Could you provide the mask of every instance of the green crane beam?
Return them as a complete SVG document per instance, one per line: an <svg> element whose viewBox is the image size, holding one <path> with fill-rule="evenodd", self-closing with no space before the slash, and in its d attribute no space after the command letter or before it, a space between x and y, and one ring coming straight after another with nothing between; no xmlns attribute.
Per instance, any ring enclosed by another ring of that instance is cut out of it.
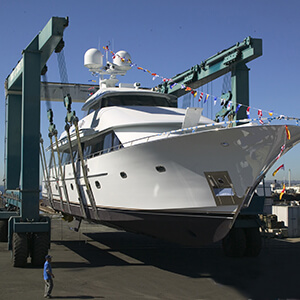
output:
<svg viewBox="0 0 300 300"><path fill-rule="evenodd" d="M249 104L249 84L248 69L245 64L262 55L262 40L248 37L241 42L236 43L235 45L218 53L184 72L172 77L170 81L161 84L157 86L158 92L172 94L179 97L189 92L182 87L182 85L195 89L226 74L226 73L231 72L232 82L232 93L233 109L236 108L237 101L245 105ZM238 116L235 118L242 118L244 114L246 116L245 110L241 109Z"/></svg>
<svg viewBox="0 0 300 300"><path fill-rule="evenodd" d="M41 72L46 63L53 52L62 39L64 30L68 25L69 21L68 18L52 17L48 22L44 28L31 42L24 51L36 51L40 52L40 70ZM22 91L22 77L24 69L24 58L23 56L11 73L7 78L7 90L8 94L12 94L14 90L17 91Z"/></svg>
<svg viewBox="0 0 300 300"><path fill-rule="evenodd" d="M62 39L64 30L68 25L68 18L52 17L42 31L35 37L27 47L23 50L21 59L6 80L6 155L6 180L5 184L7 193L12 195L19 200L20 216L22 219L39 220L39 158L40 136L40 100L41 72L53 51L59 52L62 48L63 41Z"/></svg>

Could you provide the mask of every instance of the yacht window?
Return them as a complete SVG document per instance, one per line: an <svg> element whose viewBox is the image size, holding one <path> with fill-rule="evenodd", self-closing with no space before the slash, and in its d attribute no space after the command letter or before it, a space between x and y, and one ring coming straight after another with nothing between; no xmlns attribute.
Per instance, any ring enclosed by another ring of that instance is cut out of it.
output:
<svg viewBox="0 0 300 300"><path fill-rule="evenodd" d="M75 162L78 158L78 153L77 149L73 149L73 158Z"/></svg>
<svg viewBox="0 0 300 300"><path fill-rule="evenodd" d="M99 155L101 150L103 149L103 140L94 140L95 144L92 145L91 154L93 154L95 156Z"/></svg>
<svg viewBox="0 0 300 300"><path fill-rule="evenodd" d="M52 152L50 152L50 157L49 164L49 168L53 167L53 159Z"/></svg>
<svg viewBox="0 0 300 300"><path fill-rule="evenodd" d="M92 149L92 145L90 144L84 144L83 153L84 158L88 157L91 153Z"/></svg>
<svg viewBox="0 0 300 300"><path fill-rule="evenodd" d="M61 159L62 165L66 164L66 163L70 162L70 155L69 150L64 150L66 151L63 151L61 155Z"/></svg>
<svg viewBox="0 0 300 300"><path fill-rule="evenodd" d="M100 103L99 102L97 103L96 104L89 108L88 113L89 114L95 111L100 108Z"/></svg>
<svg viewBox="0 0 300 300"><path fill-rule="evenodd" d="M123 147L120 141L113 131L110 132L96 137L91 140L84 143L83 149L83 153L85 158L92 156L97 156L101 154L107 153L111 151L116 150Z"/></svg>
<svg viewBox="0 0 300 300"><path fill-rule="evenodd" d="M115 96L111 95L103 98L101 107L114 106L152 106L173 107L177 107L177 99L175 98L173 99L159 96L147 95L135 95L131 94L127 95L120 95L120 94Z"/></svg>
<svg viewBox="0 0 300 300"><path fill-rule="evenodd" d="M121 148L123 147L120 141L114 132L113 143L113 150L118 150L116 149Z"/></svg>
<svg viewBox="0 0 300 300"><path fill-rule="evenodd" d="M103 147L103 153L107 153L111 151L113 139L112 132L109 132L111 133L106 134L104 138Z"/></svg>

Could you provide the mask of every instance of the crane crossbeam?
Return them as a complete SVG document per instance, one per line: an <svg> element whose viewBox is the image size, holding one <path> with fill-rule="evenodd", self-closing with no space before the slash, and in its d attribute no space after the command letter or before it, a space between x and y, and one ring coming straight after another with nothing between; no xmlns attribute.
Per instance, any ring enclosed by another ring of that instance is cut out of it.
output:
<svg viewBox="0 0 300 300"><path fill-rule="evenodd" d="M236 65L245 64L262 55L262 40L248 37L241 42L236 43L235 45L216 54L202 62L194 66L188 70L173 77L167 82L160 84L157 88L159 92L164 93L172 94L178 97L182 96L188 92L181 86L184 85L194 89L195 89L233 70Z"/></svg>
<svg viewBox="0 0 300 300"><path fill-rule="evenodd" d="M79 102L84 103L90 93L94 93L99 89L99 85L89 84L64 83L48 82L41 82L41 101L56 101L61 102L65 95L63 90L68 90L69 93L72 99L72 102Z"/></svg>

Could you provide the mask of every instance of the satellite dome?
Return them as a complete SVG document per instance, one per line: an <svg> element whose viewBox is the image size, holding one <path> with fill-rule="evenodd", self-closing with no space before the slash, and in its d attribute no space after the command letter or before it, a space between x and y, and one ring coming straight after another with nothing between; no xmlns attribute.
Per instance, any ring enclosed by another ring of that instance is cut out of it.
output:
<svg viewBox="0 0 300 300"><path fill-rule="evenodd" d="M129 53L126 51L122 50L120 51L119 51L115 54L113 59L113 63L120 67L121 69L125 70L129 70L131 67L131 57Z"/></svg>
<svg viewBox="0 0 300 300"><path fill-rule="evenodd" d="M84 66L90 69L100 69L103 65L103 56L101 52L97 49L96 48L92 48L88 50L87 50L84 55Z"/></svg>

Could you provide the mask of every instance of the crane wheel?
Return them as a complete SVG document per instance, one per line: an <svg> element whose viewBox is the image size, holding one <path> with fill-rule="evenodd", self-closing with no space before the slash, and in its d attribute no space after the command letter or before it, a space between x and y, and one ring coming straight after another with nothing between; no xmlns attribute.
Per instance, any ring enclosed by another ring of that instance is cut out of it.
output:
<svg viewBox="0 0 300 300"><path fill-rule="evenodd" d="M31 263L36 266L41 266L43 265L45 261L45 257L48 253L49 245L49 233L47 232L42 232L38 233L35 233L32 238L31 260Z"/></svg>
<svg viewBox="0 0 300 300"><path fill-rule="evenodd" d="M241 228L232 228L227 235L222 241L223 250L225 255L231 257L241 257L245 255L246 247L246 238L245 231Z"/></svg>
<svg viewBox="0 0 300 300"><path fill-rule="evenodd" d="M28 251L28 241L27 234L25 233L13 233L12 248L12 252L13 266L16 267L25 267L27 263Z"/></svg>
<svg viewBox="0 0 300 300"><path fill-rule="evenodd" d="M4 219L0 220L0 242L8 242L8 220L5 219L3 220Z"/></svg>
<svg viewBox="0 0 300 300"><path fill-rule="evenodd" d="M245 228L246 240L246 250L245 255L251 257L255 257L259 255L262 247L262 242L260 232L258 227L254 228Z"/></svg>

